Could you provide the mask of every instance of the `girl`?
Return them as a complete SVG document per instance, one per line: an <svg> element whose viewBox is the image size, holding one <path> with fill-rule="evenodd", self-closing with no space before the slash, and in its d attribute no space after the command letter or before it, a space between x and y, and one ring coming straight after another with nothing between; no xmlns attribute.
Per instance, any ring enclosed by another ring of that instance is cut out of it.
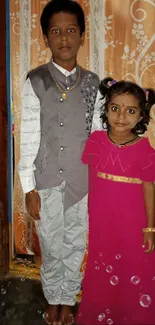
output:
<svg viewBox="0 0 155 325"><path fill-rule="evenodd" d="M129 324L155 324L155 254L154 250L155 240L155 193L154 189L155 173L155 152L151 147L147 139L138 136L145 132L149 121L149 110L155 102L155 93L152 89L144 90L134 83L125 81L116 82L110 78L105 78L100 86L100 90L105 100L105 109L102 116L103 128L107 127L107 131L96 131L92 133L87 142L83 153L82 160L84 164L89 164L90 169L89 202L89 250L87 266L83 287L83 297L77 317L77 323L85 325L108 324Z"/></svg>

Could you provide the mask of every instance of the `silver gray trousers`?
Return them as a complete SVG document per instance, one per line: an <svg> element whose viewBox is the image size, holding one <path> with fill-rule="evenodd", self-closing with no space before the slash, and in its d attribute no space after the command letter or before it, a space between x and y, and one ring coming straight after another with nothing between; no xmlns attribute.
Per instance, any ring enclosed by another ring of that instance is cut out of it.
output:
<svg viewBox="0 0 155 325"><path fill-rule="evenodd" d="M74 305L76 300L76 295L80 292L82 277L80 271L80 269L84 256L86 245L86 235L88 227L87 216L87 195L80 190L76 191L64 182L60 185L51 189L47 189L39 191L41 202L40 220L38 223L38 232L42 254L43 264L41 268L41 278L44 294L49 304L59 304ZM76 202L78 196L81 201Z"/></svg>

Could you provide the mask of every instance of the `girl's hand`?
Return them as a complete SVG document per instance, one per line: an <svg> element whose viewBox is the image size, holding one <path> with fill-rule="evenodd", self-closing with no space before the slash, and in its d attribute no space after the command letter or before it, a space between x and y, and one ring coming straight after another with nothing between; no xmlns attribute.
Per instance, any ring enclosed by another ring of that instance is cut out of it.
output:
<svg viewBox="0 0 155 325"><path fill-rule="evenodd" d="M143 235L143 243L142 247L145 248L145 252L150 253L154 251L155 247L155 233L153 232L145 232Z"/></svg>

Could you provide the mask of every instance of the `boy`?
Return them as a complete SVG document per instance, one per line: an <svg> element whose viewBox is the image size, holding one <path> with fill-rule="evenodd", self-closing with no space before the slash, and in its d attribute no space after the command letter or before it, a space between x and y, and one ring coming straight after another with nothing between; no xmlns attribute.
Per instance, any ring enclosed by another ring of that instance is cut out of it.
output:
<svg viewBox="0 0 155 325"><path fill-rule="evenodd" d="M52 53L52 60L48 63L29 72L23 91L21 129L21 153L19 167L19 172L23 190L26 195L26 205L28 213L38 222L38 231L43 261L41 269L41 278L44 294L49 304L46 315L46 322L53 324L59 322L65 324L70 324L74 323L72 310L81 286L81 279L80 268L85 253L87 222L87 194L88 190L87 167L81 163L81 156L88 136L91 130L95 102L99 83L99 79L95 74L85 70L77 64L77 52L84 42L85 22L83 10L79 4L71 0L54 0L48 2L41 15L41 25L45 42L49 47Z"/></svg>

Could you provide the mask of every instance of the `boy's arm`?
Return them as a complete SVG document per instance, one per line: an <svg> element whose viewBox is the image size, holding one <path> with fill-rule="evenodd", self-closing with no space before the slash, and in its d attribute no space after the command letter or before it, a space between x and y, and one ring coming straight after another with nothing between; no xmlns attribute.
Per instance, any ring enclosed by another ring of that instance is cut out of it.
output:
<svg viewBox="0 0 155 325"><path fill-rule="evenodd" d="M40 144L40 102L38 98L34 93L29 77L25 83L22 94L22 99L21 120L20 143L20 159L18 169L22 187L24 193L28 193L34 189L36 185L34 173L35 167L34 162L37 155Z"/></svg>

